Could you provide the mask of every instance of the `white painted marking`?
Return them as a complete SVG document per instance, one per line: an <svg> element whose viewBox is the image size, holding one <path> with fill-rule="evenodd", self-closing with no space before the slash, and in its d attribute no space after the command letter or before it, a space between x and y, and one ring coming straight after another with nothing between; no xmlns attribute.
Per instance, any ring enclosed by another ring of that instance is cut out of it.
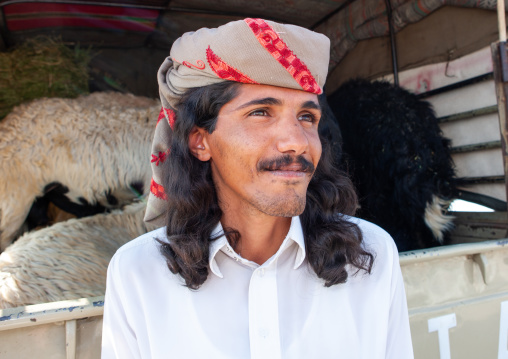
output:
<svg viewBox="0 0 508 359"><path fill-rule="evenodd" d="M454 313L443 316L429 319L428 322L428 327L429 333L437 331L438 333L439 348L440 354L440 359L451 359L450 345L449 334L449 329L456 326L456 317L455 313Z"/></svg>
<svg viewBox="0 0 508 359"><path fill-rule="evenodd" d="M500 325L499 340L498 359L508 359L508 300L501 303Z"/></svg>

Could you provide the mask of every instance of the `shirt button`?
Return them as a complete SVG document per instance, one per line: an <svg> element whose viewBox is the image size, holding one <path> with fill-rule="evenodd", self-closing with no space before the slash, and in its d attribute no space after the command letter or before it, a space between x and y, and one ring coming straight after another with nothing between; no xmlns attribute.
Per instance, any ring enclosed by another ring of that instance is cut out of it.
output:
<svg viewBox="0 0 508 359"><path fill-rule="evenodd" d="M261 278L262 277L265 275L265 270L266 269L263 268L259 269L258 274Z"/></svg>
<svg viewBox="0 0 508 359"><path fill-rule="evenodd" d="M263 338L267 338L269 334L269 331L265 328L260 328L258 332L259 336Z"/></svg>

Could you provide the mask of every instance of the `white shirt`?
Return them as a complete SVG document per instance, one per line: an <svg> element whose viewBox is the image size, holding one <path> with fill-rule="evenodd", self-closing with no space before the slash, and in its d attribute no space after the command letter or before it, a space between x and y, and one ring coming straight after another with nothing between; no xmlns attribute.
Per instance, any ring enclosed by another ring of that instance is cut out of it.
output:
<svg viewBox="0 0 508 359"><path fill-rule="evenodd" d="M312 359L341 358L347 359L366 358L409 359L413 357L406 300L397 251L392 239L384 230L366 221L354 219L362 230L366 247L376 256L372 273L349 276L347 283L326 288L307 263L303 235L299 217L294 217L288 234L277 253L261 266L237 255L224 236L211 243L209 257L211 272L200 290L189 290L181 277L170 272L154 238L165 240L165 227L148 233L126 244L117 251L110 263L108 270L102 345L102 358L186 358ZM223 231L219 223L214 232Z"/></svg>

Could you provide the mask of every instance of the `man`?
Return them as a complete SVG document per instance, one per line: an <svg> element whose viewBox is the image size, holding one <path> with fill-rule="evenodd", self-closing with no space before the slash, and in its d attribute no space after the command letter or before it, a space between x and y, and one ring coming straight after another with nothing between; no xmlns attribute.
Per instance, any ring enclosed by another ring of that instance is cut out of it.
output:
<svg viewBox="0 0 508 359"><path fill-rule="evenodd" d="M185 34L173 44L170 56L161 67L158 74L163 110L155 133L152 157L153 181L145 220L166 226L128 243L115 254L109 266L103 334L103 358L412 358L406 302L396 248L388 234L374 225L351 217L356 207L356 198L350 182L334 168L329 142L318 131L324 109L320 101L328 66L329 40L324 36L302 28L258 19L244 19L219 27Z"/></svg>

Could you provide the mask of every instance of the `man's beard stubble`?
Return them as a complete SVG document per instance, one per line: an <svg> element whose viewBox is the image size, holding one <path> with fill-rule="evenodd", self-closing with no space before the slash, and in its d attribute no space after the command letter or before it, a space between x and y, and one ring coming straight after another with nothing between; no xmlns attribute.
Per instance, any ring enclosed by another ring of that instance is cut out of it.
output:
<svg viewBox="0 0 508 359"><path fill-rule="evenodd" d="M284 194L277 198L267 198L265 193L259 192L257 199L258 199L257 203L250 203L261 212L271 216L280 217L293 217L302 214L305 208L306 202L306 190L303 196L299 194L293 189L293 195ZM301 167L300 171L307 173L312 177L315 171L315 167L312 162L309 161L302 156L292 156L287 154L276 158L262 160L257 164L258 171L273 171L282 170L287 166L297 164Z"/></svg>

